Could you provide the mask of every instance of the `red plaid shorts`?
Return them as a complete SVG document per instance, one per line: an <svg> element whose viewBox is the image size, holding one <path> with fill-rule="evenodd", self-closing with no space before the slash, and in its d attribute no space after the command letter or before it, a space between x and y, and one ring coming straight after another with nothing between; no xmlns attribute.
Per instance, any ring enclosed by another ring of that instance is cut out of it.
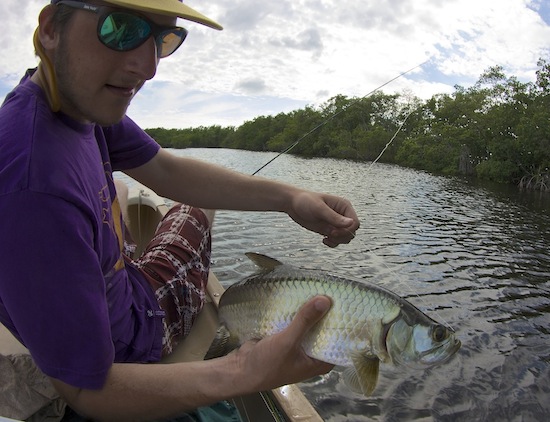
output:
<svg viewBox="0 0 550 422"><path fill-rule="evenodd" d="M132 262L140 269L147 279L155 292L157 301L166 314L163 320L164 331L163 342L163 355L170 354L179 340L189 334L194 321L204 305L206 287L210 265L211 245L210 225L205 215L200 209L178 204L171 208L160 223L154 236L141 256Z"/></svg>

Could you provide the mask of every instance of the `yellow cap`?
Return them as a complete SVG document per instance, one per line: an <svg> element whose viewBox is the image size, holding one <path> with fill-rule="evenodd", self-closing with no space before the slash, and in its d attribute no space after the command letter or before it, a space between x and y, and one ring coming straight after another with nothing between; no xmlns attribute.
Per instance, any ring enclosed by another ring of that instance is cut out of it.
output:
<svg viewBox="0 0 550 422"><path fill-rule="evenodd" d="M184 4L179 0L104 0L107 2L123 8L137 10L148 13L152 13L177 17L196 22L218 30L224 29L221 25Z"/></svg>

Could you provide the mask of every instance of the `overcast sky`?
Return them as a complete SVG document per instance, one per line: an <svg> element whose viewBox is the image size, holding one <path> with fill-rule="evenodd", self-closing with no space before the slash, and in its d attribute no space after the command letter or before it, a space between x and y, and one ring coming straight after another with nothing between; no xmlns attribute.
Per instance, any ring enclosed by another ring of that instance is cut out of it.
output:
<svg viewBox="0 0 550 422"><path fill-rule="evenodd" d="M429 98L432 94L453 92L453 85L471 86L489 66L502 65L508 74L524 81L534 80L537 60L541 57L550 59L550 0L210 0L191 0L186 3L222 24L225 29L220 32L190 22L180 21L190 32L183 46L172 56L162 60L155 79L147 83L132 103L128 114L144 128L158 127L179 128L215 125L239 125L260 115L275 114L322 103L337 94L360 98L400 73L428 60L428 63L385 87L384 93L409 92L422 98ZM2 0L0 4L0 97L4 96L19 80L25 69L36 65L32 44L32 36L40 9L49 2L45 0Z"/></svg>

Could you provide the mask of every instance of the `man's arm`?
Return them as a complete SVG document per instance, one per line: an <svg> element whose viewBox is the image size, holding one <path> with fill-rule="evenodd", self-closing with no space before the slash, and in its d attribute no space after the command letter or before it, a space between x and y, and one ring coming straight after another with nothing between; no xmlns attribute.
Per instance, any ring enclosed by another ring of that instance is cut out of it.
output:
<svg viewBox="0 0 550 422"><path fill-rule="evenodd" d="M245 175L225 168L189 158L177 157L160 148L156 156L143 166L127 171L129 175L155 191L160 195L177 201L203 208L251 211L276 211L285 212L295 221L306 228L325 236L324 242L331 247L342 243L347 243L354 237L354 233L359 226L359 221L350 202L337 196L303 190L293 186L255 176Z"/></svg>
<svg viewBox="0 0 550 422"><path fill-rule="evenodd" d="M333 366L308 357L303 351L301 344L306 333L323 317L330 307L330 298L318 296L304 305L286 330L257 342L249 341L235 352L227 356L214 360L169 364L113 364L104 387L100 390L82 390L52 378L53 385L71 407L84 416L100 420L128 421L151 420L171 417L217 401L255 392L268 390L286 384L294 383L330 371Z"/></svg>

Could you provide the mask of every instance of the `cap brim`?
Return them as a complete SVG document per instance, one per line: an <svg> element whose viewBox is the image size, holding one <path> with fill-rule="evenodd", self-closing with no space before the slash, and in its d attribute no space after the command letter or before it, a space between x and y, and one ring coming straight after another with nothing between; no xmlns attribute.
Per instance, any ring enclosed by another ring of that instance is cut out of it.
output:
<svg viewBox="0 0 550 422"><path fill-rule="evenodd" d="M105 0L106 2L125 8L137 10L145 12L178 17L205 25L218 30L224 29L221 25L182 3L178 0Z"/></svg>

